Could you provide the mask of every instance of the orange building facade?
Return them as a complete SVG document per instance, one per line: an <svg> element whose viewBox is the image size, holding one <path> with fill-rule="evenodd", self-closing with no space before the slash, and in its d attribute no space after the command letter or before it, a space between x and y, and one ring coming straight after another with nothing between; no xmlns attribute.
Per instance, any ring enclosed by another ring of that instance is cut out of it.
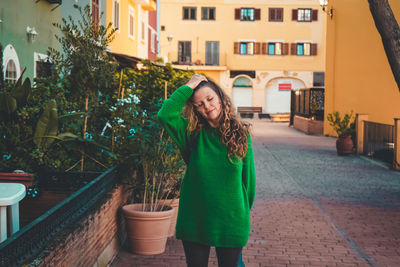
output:
<svg viewBox="0 0 400 267"><path fill-rule="evenodd" d="M369 6L368 1L360 0L330 0L327 9L328 16L327 20L326 74L325 103L325 116L334 111L338 111L342 114L351 112L363 114L368 114L368 121L394 125L394 117L400 118L400 92L395 81L385 53L380 35L376 28ZM394 0L389 0L393 12L398 22L400 21L400 1ZM324 134L335 135L326 119L324 125ZM331 18L328 13L332 14Z"/></svg>

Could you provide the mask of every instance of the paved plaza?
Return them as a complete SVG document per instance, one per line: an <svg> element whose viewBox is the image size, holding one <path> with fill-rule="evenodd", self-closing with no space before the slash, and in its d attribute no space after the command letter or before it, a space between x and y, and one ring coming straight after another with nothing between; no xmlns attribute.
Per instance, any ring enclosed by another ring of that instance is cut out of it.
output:
<svg viewBox="0 0 400 267"><path fill-rule="evenodd" d="M335 146L336 139L331 137L307 135L289 127L287 123L275 123L253 119L253 143L257 181L256 201L252 211L252 228L248 244L243 251L244 260L246 267L311 266L400 266L400 172L391 171L385 164L376 162L364 157L352 156L337 156ZM181 241L170 238L164 254L153 256L140 256L129 253L127 247L123 247L113 262L112 267L137 266L164 266L173 267L186 266ZM215 252L212 248L209 266L217 266Z"/></svg>

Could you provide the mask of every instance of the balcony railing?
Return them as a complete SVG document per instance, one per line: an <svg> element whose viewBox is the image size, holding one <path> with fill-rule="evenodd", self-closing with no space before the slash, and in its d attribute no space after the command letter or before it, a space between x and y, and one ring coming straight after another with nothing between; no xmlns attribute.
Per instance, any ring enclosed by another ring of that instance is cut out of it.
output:
<svg viewBox="0 0 400 267"><path fill-rule="evenodd" d="M0 266L20 266L39 252L46 246L49 241L64 229L70 223L77 219L95 203L99 200L103 198L106 193L116 184L117 180L115 168L111 168L49 210L47 212L24 227L0 244Z"/></svg>
<svg viewBox="0 0 400 267"><path fill-rule="evenodd" d="M391 164L393 161L395 128L393 125L384 124L368 121L364 121L364 154L382 160Z"/></svg>
<svg viewBox="0 0 400 267"><path fill-rule="evenodd" d="M227 64L227 54L225 53L218 53L211 55L209 55L205 53L193 53L192 52L190 56L182 56L177 53L179 52L174 51L168 53L168 60L174 64L185 65L208 66L226 66Z"/></svg>

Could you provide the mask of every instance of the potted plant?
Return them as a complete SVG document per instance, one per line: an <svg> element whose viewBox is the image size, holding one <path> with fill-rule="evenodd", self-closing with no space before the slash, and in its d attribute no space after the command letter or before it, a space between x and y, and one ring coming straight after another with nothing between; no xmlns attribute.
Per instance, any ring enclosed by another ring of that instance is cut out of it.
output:
<svg viewBox="0 0 400 267"><path fill-rule="evenodd" d="M336 111L327 115L327 119L336 132L338 136L336 143L337 155L348 155L353 153L354 143L352 139L352 135L353 135L355 130L354 127L354 123L353 112L349 113L351 114L346 113L342 118L339 112Z"/></svg>
<svg viewBox="0 0 400 267"><path fill-rule="evenodd" d="M145 60L143 70L125 70L121 81L125 96L119 102L113 111L113 116L119 120L110 121L112 131L111 135L115 137L114 150L118 157L118 172L124 177L123 181L132 187L132 201L123 207L123 211L127 233L132 253L148 255L162 253L165 249L167 237L172 235L175 229L176 211L171 205L178 204L180 185L184 168L184 163L173 141L166 133L157 120L156 115L162 104L165 92L159 88L170 89L177 88L178 84L182 84L190 77L190 73L173 70L169 64L161 68ZM152 220L158 216L164 221L163 225L152 226ZM169 86L165 87L165 80L169 81Z"/></svg>
<svg viewBox="0 0 400 267"><path fill-rule="evenodd" d="M171 139L167 137L163 130L156 120L148 118L141 127L137 129L135 139L137 143L138 153L133 159L136 172L134 178L135 187L133 191L136 197L137 203L124 205L122 209L130 242L131 251L137 254L148 255L159 254L164 252L167 239L170 234L171 223L171 219L175 214L175 210L166 199L170 196L172 187L170 177L179 171L177 161L173 158L177 156L177 151L173 148ZM145 113L147 118L149 113Z"/></svg>

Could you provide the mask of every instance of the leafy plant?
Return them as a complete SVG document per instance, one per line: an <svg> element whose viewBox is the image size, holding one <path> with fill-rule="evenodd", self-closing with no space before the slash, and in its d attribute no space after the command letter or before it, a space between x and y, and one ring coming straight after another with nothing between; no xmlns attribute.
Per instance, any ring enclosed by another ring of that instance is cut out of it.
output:
<svg viewBox="0 0 400 267"><path fill-rule="evenodd" d="M354 121L353 115L353 111L352 110L350 114L346 113L342 119L340 113L336 111L337 112L330 113L327 115L327 119L330 123L330 124L334 129L338 135L339 136L350 136L352 135L354 131L354 127L351 127Z"/></svg>
<svg viewBox="0 0 400 267"><path fill-rule="evenodd" d="M144 68L140 70L125 69L121 82L125 97L120 100L120 104L113 111L114 117L120 119L110 122L115 137L114 150L120 156L119 169L120 175L125 177L124 181L134 186L134 201L146 203L142 206L150 211L156 210L159 199L178 197L184 169L184 163L172 139L166 134L156 118L158 111L161 107L165 94L169 95L179 86L183 84L191 77L192 73L173 69L171 65L157 66L148 61L143 61Z"/></svg>

